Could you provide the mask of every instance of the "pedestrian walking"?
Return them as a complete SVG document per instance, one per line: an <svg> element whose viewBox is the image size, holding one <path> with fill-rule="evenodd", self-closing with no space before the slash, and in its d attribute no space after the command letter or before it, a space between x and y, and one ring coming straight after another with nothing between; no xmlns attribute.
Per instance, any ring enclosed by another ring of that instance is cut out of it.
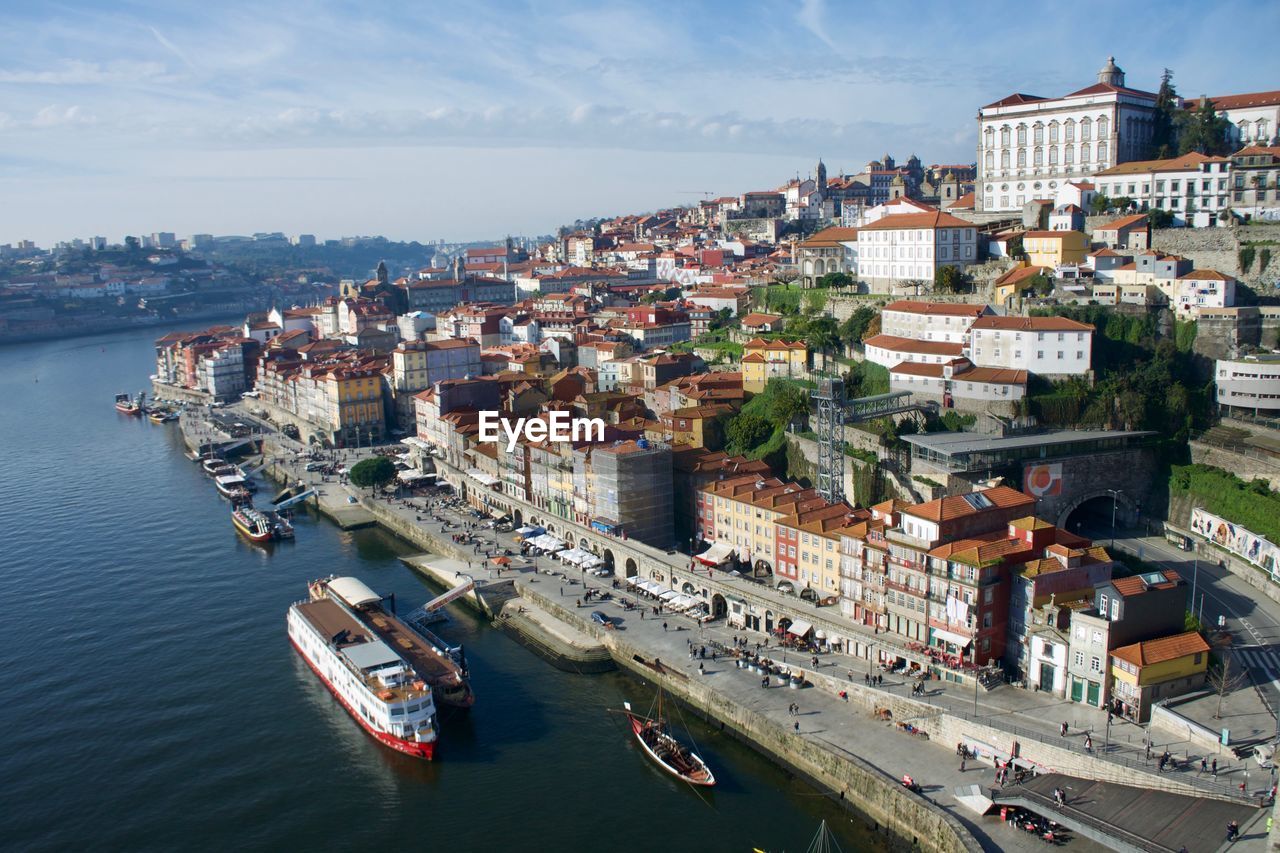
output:
<svg viewBox="0 0 1280 853"><path fill-rule="evenodd" d="M705 670L703 662L699 661L698 666L698 670L700 675L705 675Z"/></svg>
<svg viewBox="0 0 1280 853"><path fill-rule="evenodd" d="M1068 723L1064 721L1060 726L1060 734L1062 737L1066 737L1068 732Z"/></svg>
<svg viewBox="0 0 1280 853"><path fill-rule="evenodd" d="M1087 753L1092 753L1093 749L1093 744L1092 740L1091 735L1087 734L1084 744L1084 748Z"/></svg>
<svg viewBox="0 0 1280 853"><path fill-rule="evenodd" d="M1215 780L1217 776L1218 762L1216 758L1214 758L1211 763L1211 775Z"/></svg>
<svg viewBox="0 0 1280 853"><path fill-rule="evenodd" d="M1208 769L1207 761L1203 756L1200 760L1200 768L1198 774L1202 774L1207 773Z"/></svg>
<svg viewBox="0 0 1280 853"><path fill-rule="evenodd" d="M662 624L662 625L664 632L668 632L668 624L665 620Z"/></svg>
<svg viewBox="0 0 1280 853"><path fill-rule="evenodd" d="M966 768L966 757L962 756L959 768L960 772L965 772Z"/></svg>
<svg viewBox="0 0 1280 853"><path fill-rule="evenodd" d="M800 724L798 720L793 725L794 732L798 735L800 730Z"/></svg>

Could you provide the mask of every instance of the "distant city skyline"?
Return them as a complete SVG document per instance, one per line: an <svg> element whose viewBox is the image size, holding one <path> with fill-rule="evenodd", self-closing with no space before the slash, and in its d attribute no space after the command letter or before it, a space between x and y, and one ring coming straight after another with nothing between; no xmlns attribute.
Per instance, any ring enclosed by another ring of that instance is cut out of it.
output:
<svg viewBox="0 0 1280 853"><path fill-rule="evenodd" d="M470 241L506 234L544 234L575 219L642 211L774 186L824 160L832 174L852 171L887 152L903 161L913 152L927 162L973 162L978 107L1018 90L1053 97L1088 84L1109 54L1125 69L1129 86L1153 90L1168 66L1183 97L1280 89L1280 65L1270 45L1280 20L1280 5L1256 2L1128 4L1037 8L997 2L975 9L944 3L890 4L806 0L790 6L686 4L463 4L386 12L327 2L258 5L236 2L176 8L171 4L14 3L1 39L0 244L29 239L46 246L69 239L157 232L231 234L277 231L329 237L378 233L395 240Z"/></svg>

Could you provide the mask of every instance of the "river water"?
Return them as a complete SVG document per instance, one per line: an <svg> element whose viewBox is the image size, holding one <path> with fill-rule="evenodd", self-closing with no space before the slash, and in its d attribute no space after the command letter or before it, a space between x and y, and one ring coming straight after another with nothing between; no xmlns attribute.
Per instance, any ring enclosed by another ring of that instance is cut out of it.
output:
<svg viewBox="0 0 1280 853"><path fill-rule="evenodd" d="M411 548L377 529L344 533L320 518L298 517L296 541L266 549L246 543L231 527L228 507L183 453L178 428L120 415L111 406L113 394L147 388L158 330L0 348L0 458L6 487L0 493L0 592L4 612L0 662L5 684L0 719L0 846L12 849L354 849L409 845L432 850L804 850L824 819L847 851L881 848L861 820L741 744L689 718L690 733L721 784L702 795L663 776L639 753L617 715L606 713L628 699L646 709L652 696L644 685L620 673L586 677L559 672L460 605L439 633L465 644L479 702L469 717L445 721L436 763L423 763L392 753L365 735L303 664L286 640L284 615L310 578L333 573L357 575L408 611L435 594L397 559Z"/></svg>

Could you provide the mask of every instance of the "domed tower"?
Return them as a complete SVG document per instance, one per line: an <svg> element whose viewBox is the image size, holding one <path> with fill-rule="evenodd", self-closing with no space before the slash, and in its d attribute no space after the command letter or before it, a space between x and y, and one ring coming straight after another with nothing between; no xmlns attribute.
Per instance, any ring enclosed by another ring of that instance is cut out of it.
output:
<svg viewBox="0 0 1280 853"><path fill-rule="evenodd" d="M1114 56L1109 56L1106 64L1098 71L1098 82L1120 87L1125 85L1125 75L1122 69L1115 64Z"/></svg>
<svg viewBox="0 0 1280 853"><path fill-rule="evenodd" d="M901 174L894 176L890 184L889 196L890 200L901 198L906 194L906 183Z"/></svg>

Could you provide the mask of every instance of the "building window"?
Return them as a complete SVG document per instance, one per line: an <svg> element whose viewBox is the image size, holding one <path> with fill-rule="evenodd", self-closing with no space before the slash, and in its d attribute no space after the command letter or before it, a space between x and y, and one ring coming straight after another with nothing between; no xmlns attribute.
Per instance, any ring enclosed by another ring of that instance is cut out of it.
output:
<svg viewBox="0 0 1280 853"><path fill-rule="evenodd" d="M1102 670L1100 657L1096 656L1091 656L1090 663L1090 671L1096 673L1100 673Z"/></svg>

